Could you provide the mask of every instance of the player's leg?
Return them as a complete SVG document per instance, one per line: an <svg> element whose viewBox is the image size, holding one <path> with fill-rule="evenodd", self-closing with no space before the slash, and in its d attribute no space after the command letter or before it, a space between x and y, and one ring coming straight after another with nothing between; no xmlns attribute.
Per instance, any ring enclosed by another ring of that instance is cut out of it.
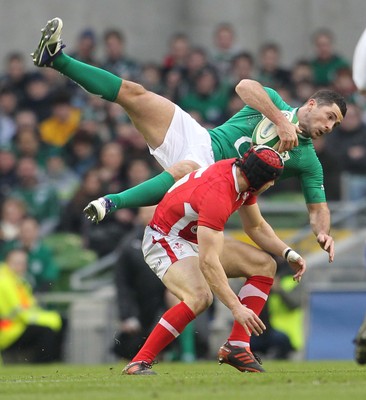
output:
<svg viewBox="0 0 366 400"><path fill-rule="evenodd" d="M151 367L154 360L160 352L182 333L185 327L199 314L208 308L212 302L212 293L198 266L198 257L188 257L177 261L172 264L164 275L162 280L168 290L172 292L180 301L163 314L160 320L153 330L140 350L128 365L122 370L126 374L151 374Z"/></svg>
<svg viewBox="0 0 366 400"><path fill-rule="evenodd" d="M161 96L147 90L139 84L130 81L124 80L107 71L87 64L79 61L63 53L62 48L64 47L61 40L61 32L63 24L61 18L54 18L48 22L42 32L41 39L36 50L32 55L34 64L41 67L46 66L52 67L81 86L87 91L103 98L109 101L118 103L125 109L131 120L143 136L151 148L155 149L162 144L173 117L175 110L175 105L169 100Z"/></svg>
<svg viewBox="0 0 366 400"><path fill-rule="evenodd" d="M130 375L145 374L151 374L150 369L155 358L168 344L172 342L197 315L209 307L213 298L211 291L198 266L198 247L176 236L163 236L148 226L145 231L142 247L145 260L152 270L162 281L168 290L181 301L169 309L162 317L149 336L141 349L129 364L124 368L123 372Z"/></svg>
<svg viewBox="0 0 366 400"><path fill-rule="evenodd" d="M365 318L363 322L358 331L355 341L355 359L358 364L362 365L366 364L366 315Z"/></svg>
<svg viewBox="0 0 366 400"><path fill-rule="evenodd" d="M231 238L225 238L224 250L220 259L227 275L229 278L243 277L247 278L243 286L239 291L238 296L242 304L244 304L258 315L260 314L267 300L273 282L273 278L276 270L276 263L268 254L250 245ZM250 346L250 337L239 323L235 321L227 341L220 349L218 355L219 364L226 363L233 366L242 372L264 372L257 358L251 353Z"/></svg>
<svg viewBox="0 0 366 400"><path fill-rule="evenodd" d="M175 182L187 174L200 167L195 161L185 160L177 163L158 175L136 186L122 192L115 194L109 194L91 202L85 207L84 212L88 219L96 223L101 221L109 213L121 208L134 208L154 205L159 203L165 194Z"/></svg>

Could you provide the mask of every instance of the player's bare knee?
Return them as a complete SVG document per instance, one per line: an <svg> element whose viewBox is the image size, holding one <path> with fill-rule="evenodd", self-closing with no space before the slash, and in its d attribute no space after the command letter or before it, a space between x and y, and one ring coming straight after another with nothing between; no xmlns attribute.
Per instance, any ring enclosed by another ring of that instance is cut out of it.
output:
<svg viewBox="0 0 366 400"><path fill-rule="evenodd" d="M189 305L193 312L197 315L209 308L213 301L213 296L210 290L205 288L199 288L195 290L194 298L193 296L189 301Z"/></svg>
<svg viewBox="0 0 366 400"><path fill-rule="evenodd" d="M187 174L201 167L200 166L199 164L193 161L189 160L184 160L176 163L172 166L167 169L167 173L168 172L172 175L175 180L176 181L180 179Z"/></svg>
<svg viewBox="0 0 366 400"><path fill-rule="evenodd" d="M275 275L277 267L277 264L275 260L270 255L265 253L264 256L264 260L263 264L261 268L261 275L273 278Z"/></svg>
<svg viewBox="0 0 366 400"><path fill-rule="evenodd" d="M144 95L148 93L147 91L141 84L126 80L123 80L122 84L119 91L117 98L117 102L123 106L125 106Z"/></svg>

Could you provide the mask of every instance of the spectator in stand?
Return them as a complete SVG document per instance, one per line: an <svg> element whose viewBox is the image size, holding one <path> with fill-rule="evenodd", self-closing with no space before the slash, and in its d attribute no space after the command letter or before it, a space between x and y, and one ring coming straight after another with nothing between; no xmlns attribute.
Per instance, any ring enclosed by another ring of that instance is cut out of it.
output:
<svg viewBox="0 0 366 400"><path fill-rule="evenodd" d="M52 97L51 86L46 79L42 73L33 73L27 80L25 87L25 96L23 100L20 104L21 108L29 109L35 113L38 121L41 122L50 117L51 113L51 101Z"/></svg>
<svg viewBox="0 0 366 400"><path fill-rule="evenodd" d="M108 220L106 224L100 224L87 231L85 235L89 248L93 249L101 257L108 254L114 250L122 238L129 232L130 232L136 218L136 209L131 209L127 208L119 210ZM125 188L132 187L145 181L151 177L152 172L148 162L144 159L135 158L137 159L131 159L126 168L126 178L123 184ZM104 187L114 184L113 179L109 182L101 178ZM117 155L110 155L111 160L114 156L116 159L113 163L113 167L118 166L117 159L118 159ZM101 170L97 169L99 176L101 176ZM117 149L116 144L113 144L114 150ZM121 169L117 168L116 172Z"/></svg>
<svg viewBox="0 0 366 400"><path fill-rule="evenodd" d="M98 172L95 168L89 168L85 174L78 189L70 200L63 208L61 212L60 224L57 230L70 232L83 235L86 230L90 228L90 225L86 223L85 219L82 215L82 211L85 206L85 202L97 195L103 192L104 188Z"/></svg>
<svg viewBox="0 0 366 400"><path fill-rule="evenodd" d="M104 33L105 61L101 67L106 70L124 78L125 79L135 79L139 77L140 73L140 67L136 61L128 57L126 53L126 39L124 34L120 30L114 29L109 29Z"/></svg>
<svg viewBox="0 0 366 400"><path fill-rule="evenodd" d="M233 90L229 98L228 106L227 107L226 111L227 111L226 115L226 119L228 119L235 115L238 112L244 107L244 103L240 97L236 94L235 90Z"/></svg>
<svg viewBox="0 0 366 400"><path fill-rule="evenodd" d="M291 76L291 86L299 83L304 81L313 82L314 80L312 67L310 61L309 61L305 59L298 59L294 64L290 72Z"/></svg>
<svg viewBox="0 0 366 400"><path fill-rule="evenodd" d="M259 53L258 68L258 72L257 79L263 86L267 86L276 88L281 87L286 87L290 85L290 71L286 69L281 66L281 49L279 45L273 42L267 42L261 46Z"/></svg>
<svg viewBox="0 0 366 400"><path fill-rule="evenodd" d="M180 68L176 67L177 68L172 68L167 71L163 76L163 82L164 86L162 95L167 98L176 103L178 103L183 96L186 95L188 88L187 83L184 79L184 73Z"/></svg>
<svg viewBox="0 0 366 400"><path fill-rule="evenodd" d="M117 301L119 324L114 343L113 350L116 355L123 358L131 359L143 344L159 319L166 309L164 297L165 292L165 288L161 281L157 278L147 265L141 251L141 244L145 228L152 217L155 207L139 208L139 210L134 229L123 238L117 247L119 254L118 260L115 265L115 284L117 296Z"/></svg>
<svg viewBox="0 0 366 400"><path fill-rule="evenodd" d="M276 358L288 358L293 351L299 351L303 348L304 342L304 333L302 302L302 295L304 288L302 285L298 285L293 279L292 274L292 270L286 261L281 260L277 257L277 270L274 281L268 301L269 321L274 330L283 334L290 339L288 342L284 339L282 348L277 349Z"/></svg>
<svg viewBox="0 0 366 400"><path fill-rule="evenodd" d="M82 115L78 130L86 133L93 138L95 148L98 149L105 143L113 139L107 119L107 112L106 107L102 99L101 99L96 96L91 96L87 93L85 97L86 101L81 110L82 111Z"/></svg>
<svg viewBox="0 0 366 400"><path fill-rule="evenodd" d="M91 28L87 28L81 31L77 37L76 42L74 49L71 53L75 59L82 61L95 66L100 66L100 64L97 60L96 54L96 50L97 38L95 32ZM73 105L83 109L88 99L88 94L79 86L74 82L70 81L65 85L69 90L72 95L72 99Z"/></svg>
<svg viewBox="0 0 366 400"><path fill-rule="evenodd" d="M59 269L50 248L45 244L40 236L40 227L36 219L29 217L22 218L19 228L19 233L18 237L11 241L7 242L3 245L2 253L3 257L12 249L23 249L27 254L28 265L27 272L27 277L35 293L52 291L54 286L57 281L59 274Z"/></svg>
<svg viewBox="0 0 366 400"><path fill-rule="evenodd" d="M304 102L307 99L316 91L316 86L315 88L313 81L303 80L303 81L296 82L298 83L292 85L292 92L293 100L294 104L300 107Z"/></svg>
<svg viewBox="0 0 366 400"><path fill-rule="evenodd" d="M162 168L156 161L157 160L149 158L149 150L145 142L139 134L135 126L131 122L127 122L129 123L123 124L123 128L118 132L123 135L117 139L122 145L125 150L126 160L126 164L135 159L144 159L149 165L153 171L157 172L157 171L161 172ZM126 136L122 134L123 130Z"/></svg>
<svg viewBox="0 0 366 400"><path fill-rule="evenodd" d="M0 111L3 115L8 117L9 118L13 119L19 106L19 102L14 91L9 87L4 86L0 90Z"/></svg>
<svg viewBox="0 0 366 400"><path fill-rule="evenodd" d="M14 117L16 125L18 129L28 128L30 129L37 130L37 127L38 123L36 115L33 111L26 109L18 109Z"/></svg>
<svg viewBox="0 0 366 400"><path fill-rule="evenodd" d="M254 58L251 53L247 52L241 52L232 58L230 72L227 77L224 78L225 83L226 82L234 89L238 82L239 82L243 79L253 79L254 73L254 66L255 68Z"/></svg>
<svg viewBox="0 0 366 400"><path fill-rule="evenodd" d="M59 149L54 149L49 155L46 161L46 169L47 179L50 184L55 188L61 207L64 207L68 203L75 193L78 188L80 184L80 178L66 163L62 153Z"/></svg>
<svg viewBox="0 0 366 400"><path fill-rule="evenodd" d="M338 161L342 167L344 175L343 184L343 194L344 200L356 201L365 199L366 195L366 125L362 120L362 110L355 104L349 103L347 106L348 110L341 127L337 127L332 134L327 139L327 146L337 157Z"/></svg>
<svg viewBox="0 0 366 400"><path fill-rule="evenodd" d="M125 154L124 149L119 142L113 141L104 144L100 151L98 163L96 167L101 180L104 187L109 188L113 188L114 190L118 190L122 187L125 187Z"/></svg>
<svg viewBox="0 0 366 400"><path fill-rule="evenodd" d="M145 159L141 158L140 159L136 158L131 160L127 166L126 173L126 182L128 187L133 187L145 181L151 177L152 172L150 168L149 164Z"/></svg>
<svg viewBox="0 0 366 400"><path fill-rule="evenodd" d="M223 22L216 26L213 34L213 46L211 58L213 63L217 69L220 77L220 79L224 79L228 74L230 70L233 57L239 52L239 48L236 43L236 33L233 25L227 22Z"/></svg>
<svg viewBox="0 0 366 400"><path fill-rule="evenodd" d="M11 146L0 146L0 205L4 199L12 192L13 188L16 184L17 180L16 171L16 165L17 161L15 156L10 147Z"/></svg>
<svg viewBox="0 0 366 400"><path fill-rule="evenodd" d="M76 43L75 50L71 53L74 58L92 65L99 65L99 62L97 61L96 52L97 37L93 29L87 28L82 31L78 35Z"/></svg>
<svg viewBox="0 0 366 400"><path fill-rule="evenodd" d="M9 87L16 95L19 102L24 98L25 92L25 85L30 73L27 72L25 64L24 55L18 52L14 52L8 54L5 61L5 73L0 76L0 87Z"/></svg>
<svg viewBox="0 0 366 400"><path fill-rule="evenodd" d="M141 77L141 83L150 90L157 93L162 93L163 91L162 78L162 72L160 66L157 64L152 62L148 62L150 63L147 63L142 66Z"/></svg>
<svg viewBox="0 0 366 400"><path fill-rule="evenodd" d="M9 98L14 98L14 94L9 89L3 88L5 89L0 89L0 133L1 131L0 140L0 146L5 146L9 144L14 136L16 131L16 126L12 117L7 115L7 111L4 103L7 103Z"/></svg>
<svg viewBox="0 0 366 400"><path fill-rule="evenodd" d="M0 350L5 359L9 355L20 357L23 356L22 362L37 363L46 363L50 362L61 361L62 355L62 348L65 325L60 315L55 311L44 310L39 306L30 286L25 278L27 270L27 253L23 250L19 249L15 249L10 251L7 255L4 263L0 264ZM27 351L26 356L24 351Z"/></svg>
<svg viewBox="0 0 366 400"><path fill-rule="evenodd" d="M197 74L193 89L188 92L181 100L179 104L184 110L193 111L198 111L202 116L204 121L213 125L218 125L224 122L224 113L228 104L229 94L226 86L222 85L221 84L219 77L216 71L213 67L206 67Z"/></svg>
<svg viewBox="0 0 366 400"><path fill-rule="evenodd" d="M25 218L26 214L26 208L24 202L16 198L8 197L3 201L1 208L0 231L0 244L4 242L8 242L16 239L19 237L21 221Z"/></svg>
<svg viewBox="0 0 366 400"><path fill-rule="evenodd" d="M359 95L355 84L353 80L352 73L352 69L348 67L344 68L341 68L336 71L333 83L332 84L332 88L339 93L345 98L347 102L356 102Z"/></svg>
<svg viewBox="0 0 366 400"><path fill-rule="evenodd" d="M208 55L206 51L203 47L195 47L191 49L191 50L188 56L186 66L186 73L184 78L187 85L187 89L194 89L195 80L200 71L205 68L210 66Z"/></svg>
<svg viewBox="0 0 366 400"><path fill-rule="evenodd" d="M163 73L165 74L172 69L178 69L185 76L187 66L187 62L190 52L191 48L191 44L190 39L186 34L182 33L174 33L169 39L169 48L168 52L165 56L162 63Z"/></svg>
<svg viewBox="0 0 366 400"><path fill-rule="evenodd" d="M23 126L18 129L13 141L14 152L18 158L29 157L34 159L37 163L37 165L43 168L45 167L46 161L50 151L50 147L45 144L40 140L39 133L34 127Z"/></svg>
<svg viewBox="0 0 366 400"><path fill-rule="evenodd" d="M333 32L327 29L320 29L312 35L312 41L315 53L313 58L311 60L311 65L313 72L314 81L317 86L326 87L331 85L335 77L337 70L345 67L349 67L349 62L342 56L336 53L334 47L334 37Z"/></svg>
<svg viewBox="0 0 366 400"><path fill-rule="evenodd" d="M65 157L67 165L81 178L91 170L96 165L97 161L97 150L96 146L97 144L95 138L90 135L86 132L82 130L78 130L70 141L65 148Z"/></svg>
<svg viewBox="0 0 366 400"><path fill-rule="evenodd" d="M327 199L330 201L340 201L342 193L341 194L342 181L341 183L342 168L342 164L337 156L330 147L327 142L327 138L323 136L319 138L319 140L314 141L313 144L317 155L322 165L324 173L324 185L327 195Z"/></svg>
<svg viewBox="0 0 366 400"><path fill-rule="evenodd" d="M41 235L43 236L54 231L59 221L60 205L55 189L51 186L49 184L37 165L36 161L30 157L24 157L19 159L16 171L17 179L17 183L12 194L16 197L21 199L25 202L27 209L27 214L37 219L41 226Z"/></svg>
<svg viewBox="0 0 366 400"><path fill-rule="evenodd" d="M64 91L65 89L70 87L71 83L70 81L66 79L66 77L61 74L60 74L53 70L45 69L41 71L47 83L52 87L52 91L53 93L57 93L59 91Z"/></svg>
<svg viewBox="0 0 366 400"><path fill-rule="evenodd" d="M72 106L70 94L66 90L55 93L51 101L52 105L50 117L42 121L39 127L42 141L47 144L58 147L64 146L76 132L79 126L81 119L81 110Z"/></svg>

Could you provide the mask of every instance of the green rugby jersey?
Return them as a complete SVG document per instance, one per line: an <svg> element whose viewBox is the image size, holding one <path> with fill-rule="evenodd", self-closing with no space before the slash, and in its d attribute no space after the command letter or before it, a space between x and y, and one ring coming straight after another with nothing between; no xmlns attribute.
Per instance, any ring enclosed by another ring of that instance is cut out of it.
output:
<svg viewBox="0 0 366 400"><path fill-rule="evenodd" d="M317 156L311 139L299 136L299 146L284 154L285 168L280 180L292 177L297 177L300 181L303 193L306 203L318 203L326 201L323 180L323 169ZM251 143L251 138L255 127L263 117L261 113L248 106L246 106L223 124L215 128L207 130L210 134L215 161L241 156L247 151ZM295 109L285 102L276 91L270 88L264 88L274 104L281 110L286 110L290 111Z"/></svg>

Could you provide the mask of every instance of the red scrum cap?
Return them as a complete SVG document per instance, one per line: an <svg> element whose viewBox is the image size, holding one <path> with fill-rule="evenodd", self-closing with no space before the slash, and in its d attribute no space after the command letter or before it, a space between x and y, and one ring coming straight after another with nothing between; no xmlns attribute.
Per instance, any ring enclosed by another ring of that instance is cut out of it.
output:
<svg viewBox="0 0 366 400"><path fill-rule="evenodd" d="M284 167L284 163L279 153L270 147L263 145L251 147L243 156L242 158L236 160L236 164L240 169L249 186L248 190L252 192L258 191L262 186L271 181L279 178L283 171Z"/></svg>

